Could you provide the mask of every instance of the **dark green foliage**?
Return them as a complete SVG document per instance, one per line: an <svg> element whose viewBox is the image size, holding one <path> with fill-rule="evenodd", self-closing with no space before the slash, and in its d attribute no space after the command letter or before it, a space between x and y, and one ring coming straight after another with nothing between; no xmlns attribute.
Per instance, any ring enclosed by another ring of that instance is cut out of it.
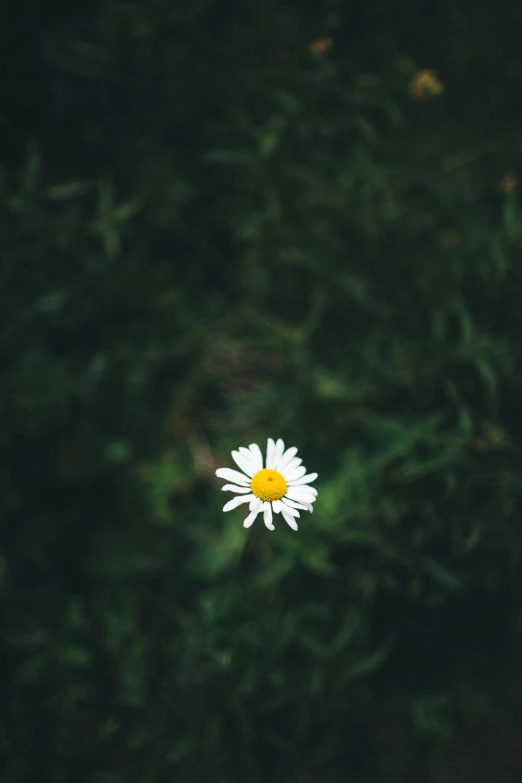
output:
<svg viewBox="0 0 522 783"><path fill-rule="evenodd" d="M514 182L500 182L522 166L520 99L522 11L501 4L425 7L367 2L354 11L337 2L135 3L112 0L97 7L14 8L2 54L0 211L1 499L0 597L2 608L1 783L29 781L115 783L404 780L421 753L448 749L458 727L505 710L491 694L492 671L520 642L522 541L519 504L522 491L521 350L522 216ZM229 450L272 436L297 446L309 470L319 472L317 510L302 517L297 535L276 516L276 531L242 529L240 510L224 515L215 468L232 464ZM445 93L417 103L408 89L418 65L438 71ZM332 50L314 57L308 45L322 35L334 38ZM386 741L390 724L401 727L396 741Z"/></svg>

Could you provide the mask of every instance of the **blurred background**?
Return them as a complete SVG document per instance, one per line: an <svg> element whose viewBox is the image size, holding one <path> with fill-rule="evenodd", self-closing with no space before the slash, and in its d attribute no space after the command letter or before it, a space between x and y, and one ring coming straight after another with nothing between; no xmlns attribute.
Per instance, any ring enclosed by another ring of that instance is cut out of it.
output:
<svg viewBox="0 0 522 783"><path fill-rule="evenodd" d="M283 0L163 0L38 4L30 0L2 10L0 61L0 545L0 778L3 783L373 783L518 783L522 778L522 534L520 504L522 489L522 217L518 194L522 160L522 5L485 2ZM302 515L296 534L278 516L274 533L260 519L247 532L241 508L226 514L216 467L232 466L230 450L271 437L296 445L308 471L318 471L316 512Z"/></svg>

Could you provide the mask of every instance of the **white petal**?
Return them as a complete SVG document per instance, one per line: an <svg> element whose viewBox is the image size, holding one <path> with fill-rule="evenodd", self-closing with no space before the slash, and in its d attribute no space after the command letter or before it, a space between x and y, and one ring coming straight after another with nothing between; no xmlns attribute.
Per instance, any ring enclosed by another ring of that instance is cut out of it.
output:
<svg viewBox="0 0 522 783"><path fill-rule="evenodd" d="M297 531L298 527L297 523L294 518L290 515L285 512L287 511L283 511L281 512L284 518L287 523L293 530Z"/></svg>
<svg viewBox="0 0 522 783"><path fill-rule="evenodd" d="M312 492L317 494L317 490L315 487L300 483L303 479L298 479L289 483L293 487L294 487L300 491ZM308 478L305 475L304 479Z"/></svg>
<svg viewBox="0 0 522 783"><path fill-rule="evenodd" d="M249 449L252 456L252 462L254 469L256 473L263 469L263 458L262 453L260 447L254 443L249 445Z"/></svg>
<svg viewBox="0 0 522 783"><path fill-rule="evenodd" d="M249 486L250 482L249 478L243 474L233 469L227 468L221 468L216 471L216 476L227 480L232 481L238 484Z"/></svg>
<svg viewBox="0 0 522 783"><path fill-rule="evenodd" d="M264 520L265 526L270 530L275 530L272 520L272 507L270 502L265 502L263 506L263 510Z"/></svg>
<svg viewBox="0 0 522 783"><path fill-rule="evenodd" d="M275 451L275 444L272 438L268 438L267 441L266 464L266 468L273 468L273 459Z"/></svg>
<svg viewBox="0 0 522 783"><path fill-rule="evenodd" d="M295 485L300 485L307 484L317 479L318 475L317 473L312 473L307 476L305 476L296 480L292 480L289 482Z"/></svg>
<svg viewBox="0 0 522 783"><path fill-rule="evenodd" d="M255 496L251 495L242 496L236 497L227 502L223 508L224 512L231 510L235 508L243 503L248 502Z"/></svg>
<svg viewBox="0 0 522 783"><path fill-rule="evenodd" d="M250 460L250 463L255 475L257 472L263 468L263 459L261 451L257 445L258 444L250 444L248 448L239 448L240 452L244 454L244 456Z"/></svg>
<svg viewBox="0 0 522 783"><path fill-rule="evenodd" d="M292 474L293 471L301 465L303 459L297 458L290 460L290 463L286 464L284 467L280 467L280 471L285 478L285 479Z"/></svg>
<svg viewBox="0 0 522 783"><path fill-rule="evenodd" d="M298 450L296 447L291 447L285 451L282 457L279 469L282 473L285 468L292 460L295 456Z"/></svg>
<svg viewBox="0 0 522 783"><path fill-rule="evenodd" d="M235 492L239 494L249 493L250 491L250 487L242 487L231 484L228 484L222 487L222 491L231 491Z"/></svg>
<svg viewBox="0 0 522 783"><path fill-rule="evenodd" d="M245 519L243 523L244 528L249 528L253 523L257 516L260 510L259 508L254 509L256 510L251 511L251 512Z"/></svg>
<svg viewBox="0 0 522 783"><path fill-rule="evenodd" d="M304 497L305 495L315 497L317 496L318 492L315 488L308 485L297 485L289 484L288 489L286 494L291 491L291 492L299 494Z"/></svg>
<svg viewBox="0 0 522 783"><path fill-rule="evenodd" d="M254 472L257 472L256 467L255 460L253 455L249 447L239 447L238 450L245 458L248 461Z"/></svg>
<svg viewBox="0 0 522 783"><path fill-rule="evenodd" d="M291 508L312 511L312 505L308 503L305 504L296 502L286 497L282 499L283 506L284 505Z"/></svg>
<svg viewBox="0 0 522 783"><path fill-rule="evenodd" d="M274 513L280 513L283 507L281 500L277 500L272 502L272 508Z"/></svg>
<svg viewBox="0 0 522 783"><path fill-rule="evenodd" d="M261 510L263 503L264 502L260 499L254 496L254 497L251 501L249 507L250 511L257 509L258 511Z"/></svg>
<svg viewBox="0 0 522 783"><path fill-rule="evenodd" d="M314 499L318 496L318 491L314 488L307 485L290 485L290 490L303 493L303 496L306 495L313 497Z"/></svg>
<svg viewBox="0 0 522 783"><path fill-rule="evenodd" d="M279 467L284 450L284 443L282 439L278 439L276 443L275 451L273 459L273 470L279 470Z"/></svg>
<svg viewBox="0 0 522 783"><path fill-rule="evenodd" d="M247 456L245 456L244 451L239 452L239 450L231 452L233 458L236 463L248 476L252 477L255 471L253 469L251 462L250 452L245 449L247 452Z"/></svg>
<svg viewBox="0 0 522 783"><path fill-rule="evenodd" d="M285 497L298 502L307 502L311 503L315 502L316 496L314 494L304 491L304 488L298 487L295 488L291 487L287 489Z"/></svg>
<svg viewBox="0 0 522 783"><path fill-rule="evenodd" d="M294 469L286 478L287 483L292 482L306 475L306 469L303 465Z"/></svg>

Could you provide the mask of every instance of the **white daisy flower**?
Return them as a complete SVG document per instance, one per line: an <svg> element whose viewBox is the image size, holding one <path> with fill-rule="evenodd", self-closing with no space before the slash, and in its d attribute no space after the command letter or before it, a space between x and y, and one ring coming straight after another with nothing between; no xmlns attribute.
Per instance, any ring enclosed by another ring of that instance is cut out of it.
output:
<svg viewBox="0 0 522 783"><path fill-rule="evenodd" d="M250 513L243 522L245 528L250 527L259 513L263 511L264 523L268 529L274 530L273 513L281 513L288 525L294 530L298 530L296 518L300 516L298 509L313 511L313 504L318 494L316 489L308 485L318 477L316 473L306 474L306 469L301 465L302 460L296 457L298 449L294 447L285 450L284 442L280 438L276 442L270 437L267 442L266 467L263 467L263 456L258 444L250 444L249 448L241 447L232 453L233 459L242 472L228 468L221 468L216 471L217 476L235 483L225 485L221 490L234 492L239 495L225 504L223 511L229 511L244 503L249 503Z"/></svg>

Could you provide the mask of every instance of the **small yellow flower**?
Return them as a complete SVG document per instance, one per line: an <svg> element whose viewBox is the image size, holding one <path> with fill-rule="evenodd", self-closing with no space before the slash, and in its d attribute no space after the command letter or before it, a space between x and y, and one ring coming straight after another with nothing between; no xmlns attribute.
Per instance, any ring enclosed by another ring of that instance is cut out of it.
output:
<svg viewBox="0 0 522 783"><path fill-rule="evenodd" d="M444 86L439 80L435 71L431 70L422 70L415 75L411 80L409 84L409 91L414 100L421 102L430 97L441 95L444 91Z"/></svg>
<svg viewBox="0 0 522 783"><path fill-rule="evenodd" d="M327 37L321 37L312 42L309 46L309 50L312 55L317 56L321 56L331 49L333 46L333 42L331 38Z"/></svg>
<svg viewBox="0 0 522 783"><path fill-rule="evenodd" d="M500 180L499 185L499 190L506 195L512 195L515 191L517 187L517 179L516 175L512 173L508 173Z"/></svg>

